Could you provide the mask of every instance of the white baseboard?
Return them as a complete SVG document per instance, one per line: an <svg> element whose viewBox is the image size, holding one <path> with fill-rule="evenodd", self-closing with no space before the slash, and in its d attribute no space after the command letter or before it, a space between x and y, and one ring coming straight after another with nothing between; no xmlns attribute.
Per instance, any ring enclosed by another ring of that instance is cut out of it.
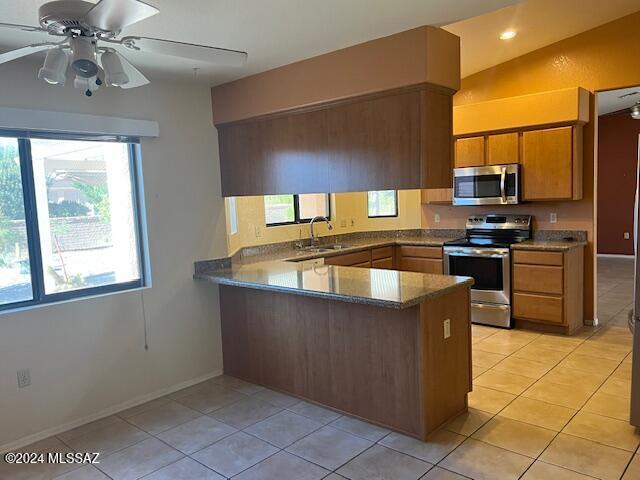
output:
<svg viewBox="0 0 640 480"><path fill-rule="evenodd" d="M602 254L598 253L597 256L597 257L608 258L620 258L633 259L634 257L634 255L619 254Z"/></svg>
<svg viewBox="0 0 640 480"><path fill-rule="evenodd" d="M15 441L0 445L0 454L19 449L36 442L91 422L114 414L127 409L175 392L182 389L220 375L222 371L218 370L187 381L146 394L107 408L101 411L55 427L33 434L23 437Z"/></svg>

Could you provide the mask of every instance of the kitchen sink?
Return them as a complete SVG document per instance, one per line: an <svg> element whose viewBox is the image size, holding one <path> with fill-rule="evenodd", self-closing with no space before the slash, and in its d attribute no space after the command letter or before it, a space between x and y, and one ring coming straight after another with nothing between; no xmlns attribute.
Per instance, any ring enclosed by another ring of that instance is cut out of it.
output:
<svg viewBox="0 0 640 480"><path fill-rule="evenodd" d="M328 252L336 250L339 250L350 247L348 245L342 244L333 244L329 245L311 246L303 247L302 250L306 252L319 253Z"/></svg>

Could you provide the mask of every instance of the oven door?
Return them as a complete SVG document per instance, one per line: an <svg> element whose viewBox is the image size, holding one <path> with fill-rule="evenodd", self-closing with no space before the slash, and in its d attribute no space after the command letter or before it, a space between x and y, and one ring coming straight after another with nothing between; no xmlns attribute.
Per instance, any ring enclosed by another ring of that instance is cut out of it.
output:
<svg viewBox="0 0 640 480"><path fill-rule="evenodd" d="M444 247L444 266L445 274L453 275L466 276L474 278L474 284L471 288L471 302L483 302L510 305L510 258L509 249L505 248Z"/></svg>
<svg viewBox="0 0 640 480"><path fill-rule="evenodd" d="M515 164L480 167L458 168L454 169L453 192L453 205L480 205L515 204L519 203L519 165Z"/></svg>

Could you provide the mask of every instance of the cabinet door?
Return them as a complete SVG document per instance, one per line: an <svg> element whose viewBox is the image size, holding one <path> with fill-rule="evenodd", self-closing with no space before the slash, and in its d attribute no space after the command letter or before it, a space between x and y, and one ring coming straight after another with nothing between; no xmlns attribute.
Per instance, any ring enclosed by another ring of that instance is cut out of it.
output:
<svg viewBox="0 0 640 480"><path fill-rule="evenodd" d="M487 165L499 165L515 163L519 163L519 134L516 132L510 133L490 135L487 138Z"/></svg>
<svg viewBox="0 0 640 480"><path fill-rule="evenodd" d="M326 111L316 111L283 116L270 119L256 120L221 126L218 130L222 188L222 196L228 196L329 192L329 172L328 167Z"/></svg>
<svg viewBox="0 0 640 480"><path fill-rule="evenodd" d="M327 110L328 121L330 176L330 192L341 192L393 189L413 189L420 188L420 157L420 91L405 93L352 102Z"/></svg>
<svg viewBox="0 0 640 480"><path fill-rule="evenodd" d="M463 138L455 141L455 168L477 166L481 166L485 165L485 140L483 136L477 137Z"/></svg>
<svg viewBox="0 0 640 480"><path fill-rule="evenodd" d="M561 127L550 129L523 132L522 166L523 188L522 196L523 200L552 200L573 199L573 127Z"/></svg>

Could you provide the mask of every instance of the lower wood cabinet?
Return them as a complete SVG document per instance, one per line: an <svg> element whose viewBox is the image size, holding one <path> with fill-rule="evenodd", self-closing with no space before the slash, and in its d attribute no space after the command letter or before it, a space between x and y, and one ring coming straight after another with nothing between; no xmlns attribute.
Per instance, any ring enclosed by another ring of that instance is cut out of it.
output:
<svg viewBox="0 0 640 480"><path fill-rule="evenodd" d="M388 246L357 252L326 257L324 263L328 265L334 265L384 269L395 269L403 271L410 271L424 273L443 274L443 256L441 247L417 246Z"/></svg>
<svg viewBox="0 0 640 480"><path fill-rule="evenodd" d="M552 326L570 335L583 325L583 279L584 257L583 246L562 252L527 250L514 250L513 255L513 317L517 320L529 323Z"/></svg>
<svg viewBox="0 0 640 480"><path fill-rule="evenodd" d="M443 256L441 247L413 246L398 246L398 258L399 270L424 273L443 274Z"/></svg>
<svg viewBox="0 0 640 480"><path fill-rule="evenodd" d="M325 264L330 265L348 266L365 267L371 267L371 250L366 250L364 251L351 253L327 257L325 259Z"/></svg>

